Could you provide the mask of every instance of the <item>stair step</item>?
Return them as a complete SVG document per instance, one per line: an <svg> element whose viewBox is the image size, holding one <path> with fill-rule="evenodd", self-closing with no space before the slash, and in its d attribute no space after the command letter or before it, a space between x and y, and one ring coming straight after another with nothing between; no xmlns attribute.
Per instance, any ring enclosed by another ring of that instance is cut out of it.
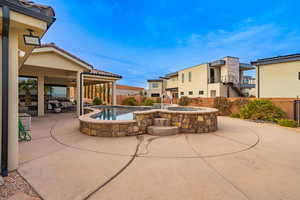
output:
<svg viewBox="0 0 300 200"><path fill-rule="evenodd" d="M170 126L171 124L170 120L165 118L155 118L154 121L154 126Z"/></svg>
<svg viewBox="0 0 300 200"><path fill-rule="evenodd" d="M163 136L174 135L179 133L179 128L175 126L149 126L148 129L148 134L158 136Z"/></svg>

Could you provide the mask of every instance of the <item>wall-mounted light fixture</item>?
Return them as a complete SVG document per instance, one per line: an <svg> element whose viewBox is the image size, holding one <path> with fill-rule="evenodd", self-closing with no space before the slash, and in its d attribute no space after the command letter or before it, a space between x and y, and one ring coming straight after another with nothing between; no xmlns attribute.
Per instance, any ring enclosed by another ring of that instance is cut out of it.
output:
<svg viewBox="0 0 300 200"><path fill-rule="evenodd" d="M36 36L33 35L33 32L35 32L31 29L27 29L28 32L29 30L29 35L23 35L25 45L37 46L41 46L41 44L40 37Z"/></svg>

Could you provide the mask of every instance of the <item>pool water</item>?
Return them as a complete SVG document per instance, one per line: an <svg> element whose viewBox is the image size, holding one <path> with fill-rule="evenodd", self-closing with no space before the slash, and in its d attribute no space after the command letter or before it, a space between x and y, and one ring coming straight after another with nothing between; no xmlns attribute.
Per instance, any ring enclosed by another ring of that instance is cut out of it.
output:
<svg viewBox="0 0 300 200"><path fill-rule="evenodd" d="M138 111L149 110L152 108L148 108L132 107L133 108L125 107L126 108L120 107L97 107L102 110L101 112L90 117L94 118L92 119L107 120L133 120L133 112Z"/></svg>
<svg viewBox="0 0 300 200"><path fill-rule="evenodd" d="M96 108L100 109L102 111L101 112L91 116L93 119L104 120L133 120L134 117L133 112L137 111L141 111L150 110L153 108L149 107L127 107L121 106L123 107L113 106L97 106ZM181 107L169 107L168 110L175 111L196 111L201 110L197 108Z"/></svg>

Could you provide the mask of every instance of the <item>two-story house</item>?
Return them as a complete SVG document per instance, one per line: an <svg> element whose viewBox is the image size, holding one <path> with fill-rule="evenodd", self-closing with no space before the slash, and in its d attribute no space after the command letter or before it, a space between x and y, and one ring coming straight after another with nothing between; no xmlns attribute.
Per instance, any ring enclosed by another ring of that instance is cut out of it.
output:
<svg viewBox="0 0 300 200"><path fill-rule="evenodd" d="M249 82L249 77L244 75L244 71L256 69L252 65L244 63L240 63L239 58L228 56L212 62L205 63L180 70L174 73L168 74L166 76L156 80L158 85L158 80L161 83L160 94L165 94L171 98L175 98L184 96L193 97L217 97L221 96L226 97L230 97L249 96L249 90L255 88L253 81ZM153 85L153 80L148 80L149 88Z"/></svg>

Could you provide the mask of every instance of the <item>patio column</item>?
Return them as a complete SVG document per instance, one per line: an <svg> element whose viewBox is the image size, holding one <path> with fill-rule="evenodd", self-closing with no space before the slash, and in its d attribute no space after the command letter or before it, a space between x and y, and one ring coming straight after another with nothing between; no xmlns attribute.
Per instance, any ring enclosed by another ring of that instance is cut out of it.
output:
<svg viewBox="0 0 300 200"><path fill-rule="evenodd" d="M117 101L116 96L117 98L116 93L116 81L112 82L112 105L116 105L117 103Z"/></svg>
<svg viewBox="0 0 300 200"><path fill-rule="evenodd" d="M77 116L79 117L83 111L83 97L84 93L83 80L82 80L83 78L80 71L78 71L77 74L77 81L76 79L77 83L76 86L77 94L76 98L78 99L76 99L77 105Z"/></svg>
<svg viewBox="0 0 300 200"><path fill-rule="evenodd" d="M18 59L19 61L18 53L17 48L18 50L18 39L19 37L16 31L12 29L10 32L9 37L9 72L8 97L9 101L8 114L9 112L8 119L8 171L13 170L18 168L19 155L18 132L18 105L19 101L18 86L19 66Z"/></svg>
<svg viewBox="0 0 300 200"><path fill-rule="evenodd" d="M109 104L109 83L104 84L106 85L105 88L106 88L105 92L106 100L106 104Z"/></svg>
<svg viewBox="0 0 300 200"><path fill-rule="evenodd" d="M103 90L104 92L103 84L100 84L100 97L103 103L104 103L104 99Z"/></svg>
<svg viewBox="0 0 300 200"><path fill-rule="evenodd" d="M103 87L103 101L106 105L107 104L106 93L106 85L104 82Z"/></svg>
<svg viewBox="0 0 300 200"><path fill-rule="evenodd" d="M67 85L66 92L67 99L70 99L70 87L68 86Z"/></svg>
<svg viewBox="0 0 300 200"><path fill-rule="evenodd" d="M38 116L44 116L44 75L39 75L38 78Z"/></svg>

